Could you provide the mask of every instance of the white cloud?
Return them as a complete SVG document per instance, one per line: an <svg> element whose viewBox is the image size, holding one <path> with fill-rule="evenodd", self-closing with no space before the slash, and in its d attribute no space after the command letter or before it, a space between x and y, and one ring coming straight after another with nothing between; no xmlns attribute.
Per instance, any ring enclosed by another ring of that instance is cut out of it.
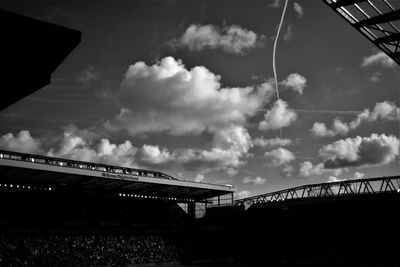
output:
<svg viewBox="0 0 400 267"><path fill-rule="evenodd" d="M289 146L293 144L293 142L291 139L275 137L275 138L266 139L263 137L259 137L254 139L253 143L255 146L259 146L265 148L265 147L270 148L286 146Z"/></svg>
<svg viewBox="0 0 400 267"><path fill-rule="evenodd" d="M337 168L350 167L369 166L384 165L392 162L399 153L399 140L394 136L387 136L384 134L379 135L373 134L369 137L359 137L342 139L322 147L319 152L319 154L325 161L324 166L327 168Z"/></svg>
<svg viewBox="0 0 400 267"><path fill-rule="evenodd" d="M311 130L314 136L318 137L342 135L346 135L350 130L354 130L360 126L364 122L374 122L379 120L386 121L396 121L400 120L400 109L392 102L384 101L375 104L374 108L372 110L366 109L358 114L355 120L354 120L349 123L342 122L338 117L333 121L331 129L328 129L325 124L326 123L315 122Z"/></svg>
<svg viewBox="0 0 400 267"><path fill-rule="evenodd" d="M259 123L259 129L264 131L271 130L276 130L282 128L287 127L293 122L297 119L297 115L294 110L290 109L285 101L281 100L277 100L273 105L271 109L267 111L265 115L264 116L264 120Z"/></svg>
<svg viewBox="0 0 400 267"><path fill-rule="evenodd" d="M216 26L212 25L190 25L182 36L177 40L175 40L170 44L174 46L186 47L191 51L201 51L205 49L221 49L229 53L236 54L243 54L247 51L256 47L264 45L265 37L263 36L257 36L257 34L250 30L244 29L237 25L233 25L220 29Z"/></svg>
<svg viewBox="0 0 400 267"><path fill-rule="evenodd" d="M394 102L383 101L383 102L376 103L372 111L368 109L366 109L360 113L354 121L350 122L350 127L353 129L357 129L355 128L359 127L362 122L373 122L378 120L391 121L396 121L400 120L400 109L396 106Z"/></svg>
<svg viewBox="0 0 400 267"><path fill-rule="evenodd" d="M306 86L306 82L307 82L306 78L301 75L297 73L291 73L286 79L281 82L281 84L290 89L300 94L303 94L303 91Z"/></svg>
<svg viewBox="0 0 400 267"><path fill-rule="evenodd" d="M370 78L370 81L376 83L380 81L381 81L382 75L382 73L378 72L374 72Z"/></svg>
<svg viewBox="0 0 400 267"><path fill-rule="evenodd" d="M328 183L335 182L344 181L347 180L343 178L343 179L338 178L334 176L329 176L328 179L327 183L328 181Z"/></svg>
<svg viewBox="0 0 400 267"><path fill-rule="evenodd" d="M195 182L202 182L205 178L203 174L197 174L195 178L194 179Z"/></svg>
<svg viewBox="0 0 400 267"><path fill-rule="evenodd" d="M296 1L293 5L293 7L298 16L298 18L301 18L304 14L304 12L302 6L297 2Z"/></svg>
<svg viewBox="0 0 400 267"><path fill-rule="evenodd" d="M348 179L360 179L365 177L365 174L360 172L356 171L353 176Z"/></svg>
<svg viewBox="0 0 400 267"><path fill-rule="evenodd" d="M195 149L189 148L170 151L168 149L155 146L144 145L138 152L140 163L154 165L163 165L168 164L169 166L178 165L190 170L200 170L204 172L212 170L225 170L228 174L233 175L237 173L237 168L246 163L246 162L242 160L250 156L248 152L252 145L251 138L248 132L244 127L232 125L213 133L213 138L210 149Z"/></svg>
<svg viewBox="0 0 400 267"><path fill-rule="evenodd" d="M267 165L275 167L284 165L295 159L295 158L294 154L290 151L286 149L282 148L279 148L275 149L265 153L264 155L267 161Z"/></svg>
<svg viewBox="0 0 400 267"><path fill-rule="evenodd" d="M382 65L383 67L390 68L397 66L397 63L391 59L388 55L381 51L369 56L363 58L363 61L361 65L363 67L371 66L376 65Z"/></svg>
<svg viewBox="0 0 400 267"><path fill-rule="evenodd" d="M337 176L341 174L342 173L342 169L327 169L325 168L323 163L318 163L320 164L313 165L313 163L309 161L305 161L299 164L299 170L298 172L300 176L305 177L314 177L324 175L332 175Z"/></svg>
<svg viewBox="0 0 400 267"><path fill-rule="evenodd" d="M0 149L6 150L14 152L19 152L36 154L40 154L42 151L41 144L40 140L32 137L29 131L25 130L21 130L15 137L12 133L4 134L0 139Z"/></svg>
<svg viewBox="0 0 400 267"><path fill-rule="evenodd" d="M273 2L268 5L269 7L276 8L280 7L281 5L282 0L273 0Z"/></svg>
<svg viewBox="0 0 400 267"><path fill-rule="evenodd" d="M182 62L171 57L168 57L149 67L143 62L138 62L130 66L122 83L119 95L119 101L122 107L121 112L114 120L107 123L109 129L125 129L132 135L160 132L164 132L175 135L198 134L206 130L213 131L225 127L230 124L243 125L249 117L254 116L259 109L269 98L273 93L273 87L268 83L264 83L257 87L229 88L222 88L220 82L220 76L214 74L204 67L198 66L190 70L186 69Z"/></svg>
<svg viewBox="0 0 400 267"><path fill-rule="evenodd" d="M287 29L284 35L283 36L283 40L286 41L286 42L291 40L293 35L293 27L290 23L287 27Z"/></svg>
<svg viewBox="0 0 400 267"><path fill-rule="evenodd" d="M315 122L311 130L314 136L319 137L323 137L328 136L332 137L337 135L340 134L344 135L347 134L350 129L348 125L347 124L342 122L340 119L336 118L333 122L332 125L332 129L328 129L325 124L326 123Z"/></svg>
<svg viewBox="0 0 400 267"><path fill-rule="evenodd" d="M255 185L260 185L265 183L266 181L266 179L264 178L260 178L262 177L258 176L254 178L253 178L249 176L243 178L243 183L245 184L249 183L253 183Z"/></svg>
<svg viewBox="0 0 400 267"><path fill-rule="evenodd" d="M239 199L246 198L250 196L251 192L247 190L244 190L240 191L236 193L235 194L236 198Z"/></svg>
<svg viewBox="0 0 400 267"><path fill-rule="evenodd" d="M171 159L171 155L168 151L167 149L160 149L158 145L155 146L151 145L144 144L140 150L141 160L147 163L154 164L162 164L167 162Z"/></svg>

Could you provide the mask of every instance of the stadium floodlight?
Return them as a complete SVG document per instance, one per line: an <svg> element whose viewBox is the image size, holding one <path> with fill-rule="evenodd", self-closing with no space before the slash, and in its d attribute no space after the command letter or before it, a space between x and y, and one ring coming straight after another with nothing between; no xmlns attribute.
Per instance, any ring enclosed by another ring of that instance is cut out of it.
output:
<svg viewBox="0 0 400 267"><path fill-rule="evenodd" d="M0 154L0 158L3 158L3 154Z"/></svg>

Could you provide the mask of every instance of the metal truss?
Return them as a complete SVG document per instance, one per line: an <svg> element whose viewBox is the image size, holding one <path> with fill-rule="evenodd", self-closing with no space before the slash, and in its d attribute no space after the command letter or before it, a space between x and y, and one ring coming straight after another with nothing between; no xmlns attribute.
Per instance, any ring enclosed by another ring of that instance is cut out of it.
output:
<svg viewBox="0 0 400 267"><path fill-rule="evenodd" d="M400 0L323 0L326 4L347 21L355 28L365 36L379 48L400 65Z"/></svg>
<svg viewBox="0 0 400 267"><path fill-rule="evenodd" d="M320 198L359 195L389 193L400 193L400 176L394 176L390 177L386 177L365 179L347 180L335 182L306 185L260 195L236 200L233 205L240 206L245 206L247 207L257 203L263 203L281 201L285 201L293 199L305 199Z"/></svg>
<svg viewBox="0 0 400 267"><path fill-rule="evenodd" d="M22 161L35 163L39 164L54 165L61 167L81 169L95 171L107 172L112 173L132 175L146 177L166 179L173 180L178 180L178 179L164 173L156 171L140 169L115 166L103 164L94 163L78 161L74 160L62 159L37 155L14 152L0 150L0 159L4 159Z"/></svg>

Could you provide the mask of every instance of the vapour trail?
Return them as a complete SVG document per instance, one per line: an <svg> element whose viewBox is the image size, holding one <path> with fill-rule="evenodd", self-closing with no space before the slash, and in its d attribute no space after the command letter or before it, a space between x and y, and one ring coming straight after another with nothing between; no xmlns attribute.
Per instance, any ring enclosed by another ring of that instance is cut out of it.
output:
<svg viewBox="0 0 400 267"><path fill-rule="evenodd" d="M276 61L275 63L276 55L276 51L277 43L282 25L283 24L283 20L285 15L288 2L288 0L285 0L285 2L280 22L277 33L275 37L273 48L273 69L275 81L275 85L277 98L278 101L280 99L279 94L278 83L278 79L276 69ZM280 126L280 138L282 138L282 130Z"/></svg>

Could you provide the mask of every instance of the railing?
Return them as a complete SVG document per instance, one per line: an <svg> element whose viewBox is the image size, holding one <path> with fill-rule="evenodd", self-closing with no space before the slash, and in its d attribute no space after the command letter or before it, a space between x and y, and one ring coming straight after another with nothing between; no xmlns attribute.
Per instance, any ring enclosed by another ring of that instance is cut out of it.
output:
<svg viewBox="0 0 400 267"><path fill-rule="evenodd" d="M279 201L284 201L292 199L298 199L332 197L354 195L375 194L391 192L396 193L400 193L400 176L393 176L391 177L386 177L365 179L347 180L335 182L315 184L301 186L269 193L236 200L234 201L234 205L239 206L243 205L248 206L257 203L263 203Z"/></svg>

